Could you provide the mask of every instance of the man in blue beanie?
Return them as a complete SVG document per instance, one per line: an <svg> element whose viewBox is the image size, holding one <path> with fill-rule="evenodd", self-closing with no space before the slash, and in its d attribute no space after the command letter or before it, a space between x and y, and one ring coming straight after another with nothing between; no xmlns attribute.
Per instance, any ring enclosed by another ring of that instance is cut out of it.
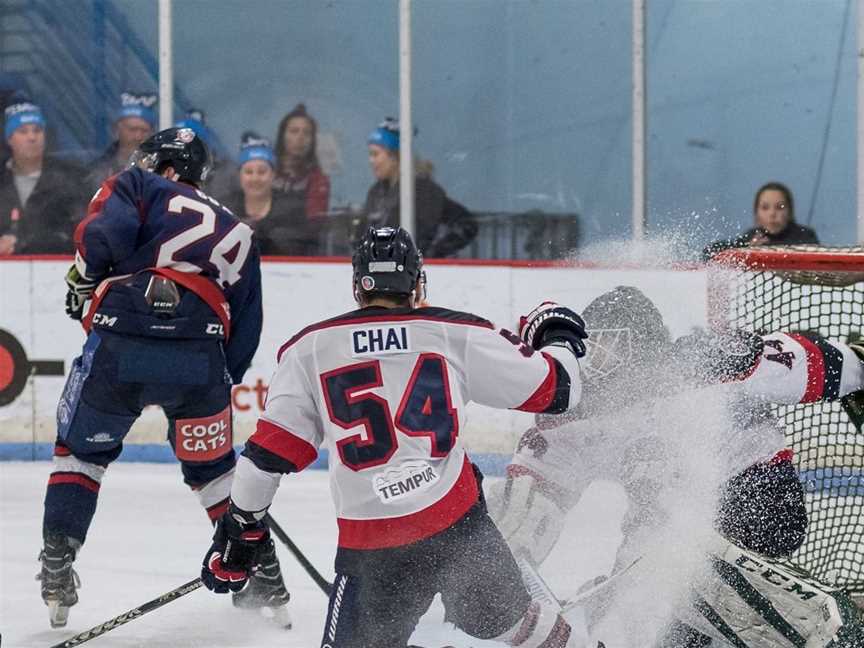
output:
<svg viewBox="0 0 864 648"><path fill-rule="evenodd" d="M97 158L91 164L87 179L89 188L95 192L105 179L125 169L128 165L129 157L154 131L157 121L155 107L157 95L150 93L123 92L120 97L120 103L115 115L113 130L115 141Z"/></svg>
<svg viewBox="0 0 864 648"><path fill-rule="evenodd" d="M21 99L9 105L4 112L4 137L12 155L0 169L0 255L20 254L73 253L72 236L74 224L83 214L87 199L81 189L82 170L74 164L46 157L46 120L39 106L28 100Z"/></svg>

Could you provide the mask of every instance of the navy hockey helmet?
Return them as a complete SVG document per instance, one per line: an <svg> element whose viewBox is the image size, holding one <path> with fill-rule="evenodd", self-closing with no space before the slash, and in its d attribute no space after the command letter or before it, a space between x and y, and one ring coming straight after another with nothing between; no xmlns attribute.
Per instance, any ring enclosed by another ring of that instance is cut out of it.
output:
<svg viewBox="0 0 864 648"><path fill-rule="evenodd" d="M409 296L414 290L419 279L425 284L425 274L422 269L423 264L422 255L416 246L409 233L400 227L369 227L357 244L352 259L355 296L379 293L397 296Z"/></svg>
<svg viewBox="0 0 864 648"><path fill-rule="evenodd" d="M190 127L172 127L154 134L140 145L130 160L131 164L156 173L169 166L174 168L180 179L197 185L204 181L212 165L211 156L207 146L203 141Z"/></svg>

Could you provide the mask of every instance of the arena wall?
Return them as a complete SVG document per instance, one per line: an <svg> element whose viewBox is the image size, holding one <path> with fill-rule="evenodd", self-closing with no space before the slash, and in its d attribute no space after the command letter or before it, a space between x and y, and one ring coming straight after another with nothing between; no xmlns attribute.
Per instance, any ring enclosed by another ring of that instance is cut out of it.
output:
<svg viewBox="0 0 864 648"><path fill-rule="evenodd" d="M55 435L55 409L64 384L64 375L79 352L86 336L79 325L64 314L65 285L63 279L69 259L37 259L0 261L0 460L48 459ZM434 263L427 265L430 303L485 316L501 326L514 328L519 315L546 298L581 309L600 293L619 285L636 285L659 306L674 337L706 324L706 273L699 269L662 269L583 266L567 267L476 262L472 263ZM234 386L235 445L241 445L251 433L263 405L267 385L275 366L275 354L280 345L305 325L353 309L350 264L345 260L296 261L270 260L263 266L264 328L259 350L242 384ZM509 452L521 431L531 424L532 416L516 412L502 412L471 404L463 440L475 455L503 455ZM167 423L159 407L147 409L127 437L122 458L135 461L173 461L166 439Z"/></svg>

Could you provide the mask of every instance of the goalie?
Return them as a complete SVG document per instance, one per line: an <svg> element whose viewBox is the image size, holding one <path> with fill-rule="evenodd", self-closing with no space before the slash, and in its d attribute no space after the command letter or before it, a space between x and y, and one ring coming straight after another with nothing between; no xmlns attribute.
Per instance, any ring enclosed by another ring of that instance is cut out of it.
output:
<svg viewBox="0 0 864 648"><path fill-rule="evenodd" d="M863 350L807 335L776 333L761 336L741 332L690 335L672 342L657 308L636 288L620 287L595 299L582 313L590 333L588 354L583 365L583 399L577 408L559 416L537 416L536 424L522 435L504 481L491 487L489 509L514 551L538 566L558 541L566 514L594 479L619 480L631 503L622 525L624 537L613 572L627 568L644 548L645 541L663 527L669 514L662 501L687 467L681 448L698 437L671 439L668 432L676 427L691 429L695 409L701 427L710 425L712 407L719 402L729 429L708 451L725 471L713 525L719 534L709 551L708 579L699 582L691 594L692 609L680 612L659 643L666 646L705 646L709 645L818 647L828 644L841 627L840 636L855 632L854 624L844 623L835 592L773 561L790 556L804 540L808 518L791 451L784 450L784 432L771 413L769 403L791 404L838 399L864 387L864 366L856 354ZM606 601L589 610L594 621L604 614ZM687 424L672 419L680 414Z"/></svg>

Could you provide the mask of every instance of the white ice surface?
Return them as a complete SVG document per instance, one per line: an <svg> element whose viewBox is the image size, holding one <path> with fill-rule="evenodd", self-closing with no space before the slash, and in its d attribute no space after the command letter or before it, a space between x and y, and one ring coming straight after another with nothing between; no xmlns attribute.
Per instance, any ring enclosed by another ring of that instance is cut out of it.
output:
<svg viewBox="0 0 864 648"><path fill-rule="evenodd" d="M66 629L51 630L35 576L39 568L37 555L41 547L42 504L50 463L0 463L0 631L3 648L45 647L58 643L175 588L199 575L199 563L210 543L211 527L192 493L183 484L178 465L117 463L110 467L103 482L97 512L86 543L75 564L83 584ZM277 549L292 598L290 605L294 628L286 632L255 613L234 610L229 598L200 589L87 643L94 648L170 647L247 648L269 646L313 648L319 647L327 599L278 540ZM568 529L541 571L560 598L572 593L585 579L608 571L620 538L619 524L626 505L622 490L610 483L595 482L568 518ZM325 577L332 580L336 527L325 471L310 471L284 478L270 512ZM443 609L437 602L423 618L411 642L431 648L452 645L458 648L490 648L499 644L474 640L443 624Z"/></svg>

